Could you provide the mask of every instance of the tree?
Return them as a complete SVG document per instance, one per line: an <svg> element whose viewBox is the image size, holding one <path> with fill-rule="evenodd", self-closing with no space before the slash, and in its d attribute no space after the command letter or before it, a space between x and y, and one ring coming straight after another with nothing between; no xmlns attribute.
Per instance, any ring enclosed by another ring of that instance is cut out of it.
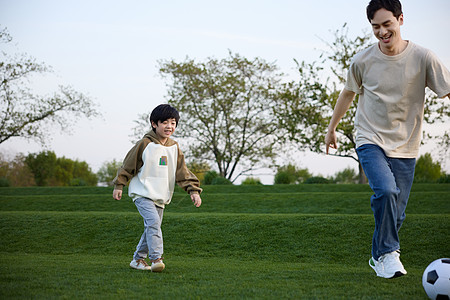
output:
<svg viewBox="0 0 450 300"><path fill-rule="evenodd" d="M416 162L414 178L414 182L428 183L435 182L440 179L440 177L444 175L441 170L441 166L439 162L433 162L433 160L430 153L426 153L420 156Z"/></svg>
<svg viewBox="0 0 450 300"><path fill-rule="evenodd" d="M44 151L39 153L32 153L25 157L25 162L31 171L38 186L73 186L86 185L95 186L98 180L95 174L91 170L86 162L75 161L63 157L59 159L53 151Z"/></svg>
<svg viewBox="0 0 450 300"><path fill-rule="evenodd" d="M299 80L285 83L279 93L281 103L276 112L277 119L283 129L287 131L287 135L279 135L284 140L293 141L317 153L325 153L324 141L330 119L339 94L346 81L346 74L353 56L370 45L371 34L366 33L353 39L349 38L347 25L345 23L342 29L334 31L334 40L331 44L326 42L329 51L321 53L320 60L309 63L304 61L300 63L296 61L299 74ZM354 120L358 99L358 94L353 104L341 120L336 130L338 137L339 146L335 156L351 158L359 164L359 183L367 182L356 154ZM448 102L443 99L438 99L428 90L424 118L427 123L443 122L449 119L450 113ZM328 76L326 70L332 70Z"/></svg>
<svg viewBox="0 0 450 300"><path fill-rule="evenodd" d="M282 76L278 71L276 65L259 58L249 60L239 55L230 52L228 57L223 59L209 58L205 62L200 62L187 58L184 62L168 61L160 61L160 73L163 78L168 78L168 102L180 111L182 119L177 130L180 137L188 139L189 143L189 154L198 159L214 162L221 177L234 181L240 176L262 166L265 159L272 159L275 155L274 151L276 144L275 133L279 126L274 119L272 112L276 106L276 91ZM148 121L144 121L140 126L148 127ZM148 115L143 115L146 120Z"/></svg>
<svg viewBox="0 0 450 300"><path fill-rule="evenodd" d="M81 161L75 160L74 162L74 166L71 180L68 185L75 186L96 186L98 182L98 178L95 173L93 173L89 165L85 161Z"/></svg>
<svg viewBox="0 0 450 300"><path fill-rule="evenodd" d="M277 118L282 126L287 132L283 139L295 142L306 147L313 152L324 153L324 147L325 134L341 89L346 80L345 74L350 64L352 56L369 46L371 35L365 34L352 40L347 37L348 31L346 23L342 28L334 32L335 39L333 43L326 43L331 52L322 52L320 56L321 60L308 63L304 61L300 63L296 62L300 78L296 81L286 82L280 92L281 105L276 113ZM359 163L355 150L355 136L353 124L358 99L358 95L353 104L341 120L336 130L339 141L338 151L331 155L350 158ZM360 181L364 182L364 174L360 166ZM331 70L332 77L326 75L325 69Z"/></svg>
<svg viewBox="0 0 450 300"><path fill-rule="evenodd" d="M49 184L50 178L54 176L56 164L56 153L49 151L44 151L37 154L30 154L25 158L25 162L33 174L35 181L38 186L45 186Z"/></svg>
<svg viewBox="0 0 450 300"><path fill-rule="evenodd" d="M1 51L0 72L0 144L14 137L20 137L31 140L34 140L42 144L46 142L49 130L57 127L66 132L70 132L69 128L81 117L91 118L99 115L95 108L95 104L85 95L76 91L71 86L60 86L60 90L51 96L42 96L33 94L29 87L29 78L34 75L43 74L51 72L51 68L43 63L38 63L35 59L24 54L12 56L8 55L5 51ZM6 28L0 28L0 43L6 44L11 42L12 38L9 34Z"/></svg>
<svg viewBox="0 0 450 300"><path fill-rule="evenodd" d="M25 156L19 152L15 157L11 159L7 159L3 154L0 154L0 179L2 179L2 182L8 186L20 187L31 186L35 186L36 184L33 175L31 171L25 163Z"/></svg>
<svg viewBox="0 0 450 300"><path fill-rule="evenodd" d="M104 162L97 173L98 178L100 182L105 184L108 186L113 186L113 180L117 174L117 170L121 167L122 163L121 162L114 159L114 160L108 162Z"/></svg>

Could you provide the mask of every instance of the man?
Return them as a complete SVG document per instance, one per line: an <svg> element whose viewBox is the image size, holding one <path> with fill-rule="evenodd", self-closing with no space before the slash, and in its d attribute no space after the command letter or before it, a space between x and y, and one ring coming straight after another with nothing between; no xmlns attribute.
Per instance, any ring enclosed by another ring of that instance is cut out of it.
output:
<svg viewBox="0 0 450 300"><path fill-rule="evenodd" d="M401 4L398 0L372 0L367 7L367 16L378 42L354 56L348 72L347 81L337 101L325 140L327 155L330 147L337 149L336 130L338 123L350 106L356 94L360 95L355 119L357 155L374 193L371 198L371 206L374 214L375 226L372 243L372 257L368 262L379 277L390 278L401 276L407 273L400 260L400 245L398 233L405 218L405 211L414 176L415 161L419 150L424 109L425 90L427 86L440 97L450 97L450 73L431 51L401 38L400 27L403 23L403 16Z"/></svg>

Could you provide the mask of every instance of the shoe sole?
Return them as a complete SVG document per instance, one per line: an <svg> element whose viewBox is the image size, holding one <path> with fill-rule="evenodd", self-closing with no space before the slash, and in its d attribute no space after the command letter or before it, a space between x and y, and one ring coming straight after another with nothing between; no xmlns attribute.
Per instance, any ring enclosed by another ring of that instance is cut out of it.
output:
<svg viewBox="0 0 450 300"><path fill-rule="evenodd" d="M131 268L138 270L146 271L150 271L150 268L138 268L130 265Z"/></svg>
<svg viewBox="0 0 450 300"><path fill-rule="evenodd" d="M395 275L388 277L390 276L383 276L377 273L377 272L374 265L371 264L372 259L373 258L369 259L369 265L376 273L378 277L389 279L397 278L403 276L407 274L405 270L405 273L401 272L403 271L398 271L393 274Z"/></svg>
<svg viewBox="0 0 450 300"><path fill-rule="evenodd" d="M391 276L390 279L397 278L405 275L407 275L401 272L401 271L397 271L392 278Z"/></svg>

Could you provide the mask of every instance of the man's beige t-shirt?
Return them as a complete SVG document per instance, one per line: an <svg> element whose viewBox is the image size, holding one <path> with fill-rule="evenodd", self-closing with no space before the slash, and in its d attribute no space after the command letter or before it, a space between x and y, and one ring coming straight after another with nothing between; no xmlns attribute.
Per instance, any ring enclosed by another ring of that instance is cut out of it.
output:
<svg viewBox="0 0 450 300"><path fill-rule="evenodd" d="M373 45L354 56L347 77L346 89L360 94L355 120L356 136L356 146L358 147L364 144L375 144L381 147L388 157L399 158L417 158L420 144L424 110L425 88L428 87L436 93L440 98L450 93L450 74L448 70L431 51L409 41L406 49L398 55L388 56L382 53L377 44Z"/></svg>

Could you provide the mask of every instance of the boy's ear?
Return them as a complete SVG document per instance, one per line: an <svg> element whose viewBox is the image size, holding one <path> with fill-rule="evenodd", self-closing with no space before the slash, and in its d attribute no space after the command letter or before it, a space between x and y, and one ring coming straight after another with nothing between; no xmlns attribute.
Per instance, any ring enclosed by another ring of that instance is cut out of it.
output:
<svg viewBox="0 0 450 300"><path fill-rule="evenodd" d="M157 126L155 122L153 121L151 121L151 124L153 128L157 128Z"/></svg>

